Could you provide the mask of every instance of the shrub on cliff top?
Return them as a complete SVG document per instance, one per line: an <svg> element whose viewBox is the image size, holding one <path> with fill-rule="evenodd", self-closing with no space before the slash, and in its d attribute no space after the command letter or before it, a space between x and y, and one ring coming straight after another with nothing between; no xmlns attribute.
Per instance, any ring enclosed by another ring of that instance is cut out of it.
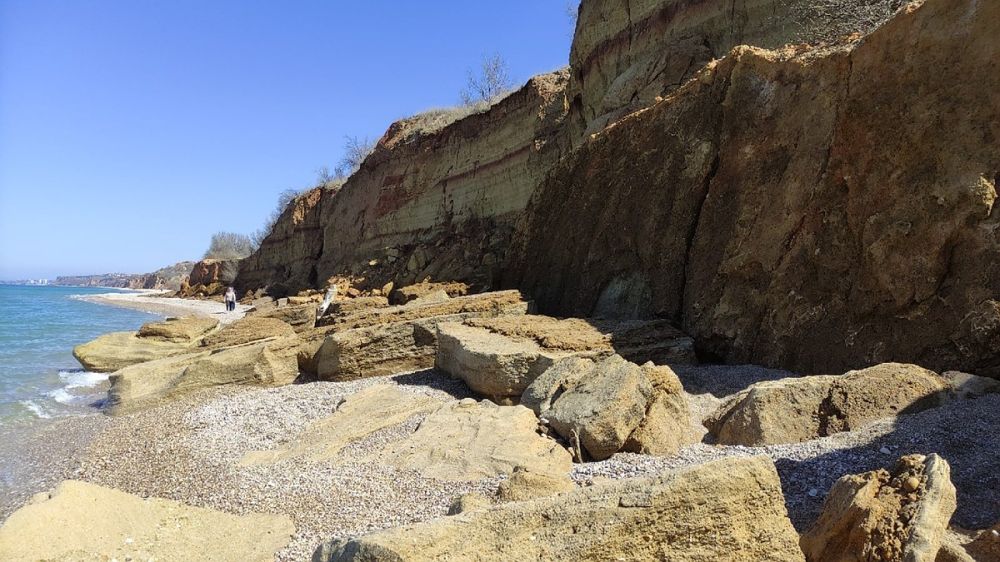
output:
<svg viewBox="0 0 1000 562"><path fill-rule="evenodd" d="M247 257L254 251L255 247L253 242L249 236L243 234L228 232L218 232L212 236L209 248L204 254L203 259L219 259L223 260L240 259Z"/></svg>

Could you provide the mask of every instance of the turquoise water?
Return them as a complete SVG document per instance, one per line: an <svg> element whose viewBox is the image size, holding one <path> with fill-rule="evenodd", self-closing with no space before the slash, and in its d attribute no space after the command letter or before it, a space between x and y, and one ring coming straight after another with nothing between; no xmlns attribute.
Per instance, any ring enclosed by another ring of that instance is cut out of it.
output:
<svg viewBox="0 0 1000 562"><path fill-rule="evenodd" d="M106 388L107 375L84 372L72 354L72 348L107 332L135 330L144 323L160 317L148 313L91 303L74 298L82 295L115 292L115 289L42 286L0 286L0 426L30 423L34 420L76 415L95 411Z"/></svg>

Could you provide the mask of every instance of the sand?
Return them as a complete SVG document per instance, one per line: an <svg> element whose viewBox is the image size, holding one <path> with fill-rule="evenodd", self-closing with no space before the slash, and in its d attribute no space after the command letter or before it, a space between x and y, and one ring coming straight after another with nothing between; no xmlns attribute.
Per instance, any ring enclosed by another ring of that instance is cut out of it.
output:
<svg viewBox="0 0 1000 562"><path fill-rule="evenodd" d="M168 316L184 316L189 315L206 316L216 318L223 324L229 323L243 317L251 307L237 303L236 310L227 313L224 303L210 300L204 300L186 299L162 296L165 292L157 291L142 291L144 292L112 293L85 295L78 298L82 300L95 303L143 311Z"/></svg>

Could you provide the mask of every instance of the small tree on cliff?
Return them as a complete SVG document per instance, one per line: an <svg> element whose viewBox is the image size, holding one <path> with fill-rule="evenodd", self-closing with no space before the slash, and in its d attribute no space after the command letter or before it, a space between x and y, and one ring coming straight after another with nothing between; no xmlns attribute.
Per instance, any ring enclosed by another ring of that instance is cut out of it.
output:
<svg viewBox="0 0 1000 562"><path fill-rule="evenodd" d="M250 255L254 250L254 245L250 237L243 234L228 232L218 232L212 236L209 248L204 254L203 259L221 259L225 260L234 259L241 259Z"/></svg>
<svg viewBox="0 0 1000 562"><path fill-rule="evenodd" d="M463 105L472 106L483 104L492 104L512 89L512 82L509 76L509 70L506 62L498 53L483 58L479 72L468 70L467 86L460 94Z"/></svg>
<svg viewBox="0 0 1000 562"><path fill-rule="evenodd" d="M360 138L356 136L345 136L344 155L336 168L335 173L337 179L344 180L358 170L363 162L374 150L376 142L369 139L368 137Z"/></svg>
<svg viewBox="0 0 1000 562"><path fill-rule="evenodd" d="M286 209L301 193L297 190L293 189L286 189L280 193L275 207L271 212L263 226L252 234L251 241L254 249L258 248L266 237L271 234L275 224ZM323 168L317 173L322 174Z"/></svg>

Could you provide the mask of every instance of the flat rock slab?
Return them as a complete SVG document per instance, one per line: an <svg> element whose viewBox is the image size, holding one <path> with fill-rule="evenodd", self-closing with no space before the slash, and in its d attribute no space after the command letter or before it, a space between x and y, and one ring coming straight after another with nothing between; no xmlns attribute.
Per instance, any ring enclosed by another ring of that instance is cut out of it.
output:
<svg viewBox="0 0 1000 562"><path fill-rule="evenodd" d="M213 510L193 507L165 499L145 499L119 491L79 481L64 481L50 494L42 495L10 516L0 529L0 561L69 560L154 560L227 561L272 561L276 552L287 544L295 530L292 521L287 516L256 514L237 516Z"/></svg>
<svg viewBox="0 0 1000 562"><path fill-rule="evenodd" d="M334 414L313 423L300 435L277 450L250 452L240 462L244 465L259 465L273 463L292 458L302 458L312 461L323 461L336 459L343 448L351 443L364 438L379 430L402 423L413 416L436 410L440 405L440 401L431 397L401 390L396 386L378 385L360 391L350 396L339 406Z"/></svg>
<svg viewBox="0 0 1000 562"><path fill-rule="evenodd" d="M280 319L260 316L250 316L235 321L227 325L220 330L205 337L201 342L201 347L217 348L230 347L274 337L293 337L296 333L292 326Z"/></svg>
<svg viewBox="0 0 1000 562"><path fill-rule="evenodd" d="M192 352L191 345L168 342L154 339L138 337L136 332L113 332L99 337L89 342L76 346L73 350L73 355L87 371L109 373L137 364Z"/></svg>
<svg viewBox="0 0 1000 562"><path fill-rule="evenodd" d="M778 475L771 460L763 457L720 460L651 479L629 480L612 484L594 486L555 496L479 509L424 523L392 529L349 540L336 540L319 547L312 560L326 562L389 560L423 561L428 560L499 561L516 560L587 561L621 560L640 561L731 561L764 560L779 562L802 562L804 558L798 544L798 536L787 516Z"/></svg>
<svg viewBox="0 0 1000 562"><path fill-rule="evenodd" d="M328 314L316 320L316 326L336 325L341 331L395 322L402 322L455 314L474 313L497 316L507 314L526 314L529 309L529 304L517 290L509 290L452 298L437 302L422 303L417 302L404 305L381 308L371 308L344 315Z"/></svg>
<svg viewBox="0 0 1000 562"><path fill-rule="evenodd" d="M571 469L571 455L555 441L537 433L538 421L533 412L522 406L498 406L488 401L477 402L471 398L444 405L427 417L412 436L401 442L388 446L382 453L384 458L400 468L417 470L427 477L448 481L474 481L511 473L519 466L541 473L563 475Z"/></svg>
<svg viewBox="0 0 1000 562"><path fill-rule="evenodd" d="M198 339L216 328L220 324L217 319L201 316L188 316L177 318L169 318L165 321L149 323L142 326L138 333L138 337L174 343L193 343Z"/></svg>
<svg viewBox="0 0 1000 562"><path fill-rule="evenodd" d="M243 345L208 351L201 351L134 365L116 372L110 376L111 386L109 390L109 412L116 415L154 405L160 400L174 397L207 387L229 385L271 386L289 384L298 376L297 354L300 341L296 336L265 340Z"/></svg>

